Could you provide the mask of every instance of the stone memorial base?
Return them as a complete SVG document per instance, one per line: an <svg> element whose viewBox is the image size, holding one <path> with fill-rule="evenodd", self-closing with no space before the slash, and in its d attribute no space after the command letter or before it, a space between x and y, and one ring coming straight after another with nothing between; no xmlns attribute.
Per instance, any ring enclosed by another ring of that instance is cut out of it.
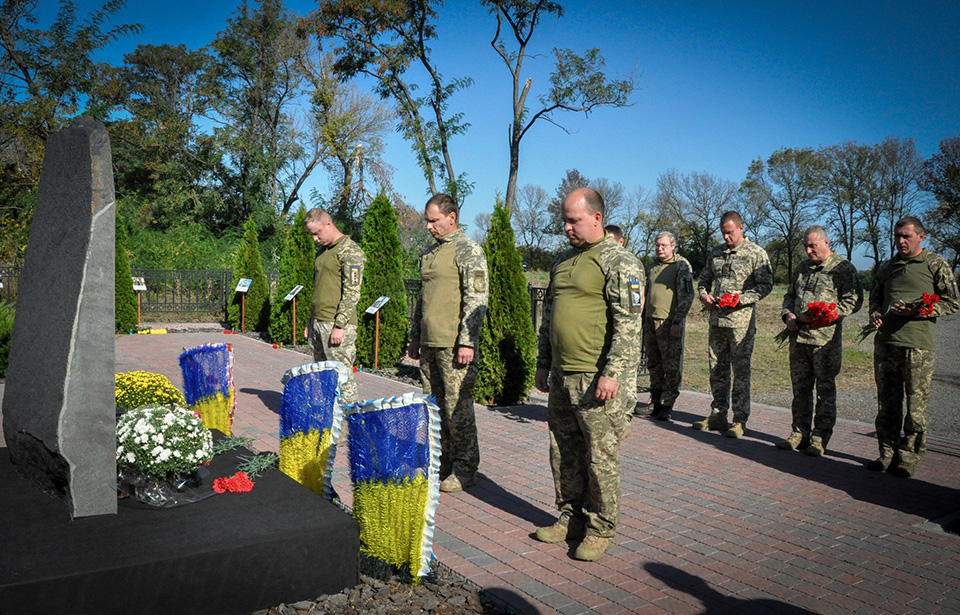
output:
<svg viewBox="0 0 960 615"><path fill-rule="evenodd" d="M71 519L63 500L46 495L16 473L7 448L0 448L0 613L86 613L109 614L160 613L249 614L254 611L340 591L359 583L359 530L354 518L276 470L265 471L249 493L226 493L175 508L159 509L128 499L120 501L118 514ZM218 455L209 467L211 479L236 473L237 450Z"/></svg>

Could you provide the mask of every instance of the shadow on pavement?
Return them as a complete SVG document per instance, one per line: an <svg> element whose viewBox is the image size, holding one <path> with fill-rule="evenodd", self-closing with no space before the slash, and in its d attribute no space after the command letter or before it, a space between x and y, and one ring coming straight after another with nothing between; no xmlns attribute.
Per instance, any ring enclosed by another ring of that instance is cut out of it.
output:
<svg viewBox="0 0 960 615"><path fill-rule="evenodd" d="M896 477L888 472L870 472L864 467L868 459L846 454L841 454L828 449L826 456L817 458L807 456L800 451L783 451L770 444L781 439L749 428L743 439L727 438L717 432L705 432L692 429L688 422L668 424L679 433L712 445L716 448L791 475L844 491L854 499L930 519L936 518L956 509L956 502L960 501L960 490L913 478L905 479ZM853 430L853 435L871 439L871 447L877 443L870 430ZM859 466L852 466L843 459L855 462ZM693 415L680 413L682 418Z"/></svg>
<svg viewBox="0 0 960 615"><path fill-rule="evenodd" d="M486 406L491 411L497 413L510 420L522 423L530 423L536 421L547 421L547 415L546 405L534 404L525 404L514 406Z"/></svg>
<svg viewBox="0 0 960 615"><path fill-rule="evenodd" d="M278 415L281 404L282 397L282 393L278 391L249 388L242 388L237 392L244 394L255 395L259 398L266 408Z"/></svg>
<svg viewBox="0 0 960 615"><path fill-rule="evenodd" d="M539 508L535 505L506 490L481 472L477 475L478 481L476 487L469 490L470 494L480 500L505 512L539 527L553 524L556 520L554 515Z"/></svg>
<svg viewBox="0 0 960 615"><path fill-rule="evenodd" d="M704 610L699 612L705 614L734 613L775 613L779 615L816 615L816 612L772 598L763 598L745 599L725 595L715 590L701 579L673 566L659 563L647 563L643 567L650 575L660 580L675 590L683 592L699 599L703 602Z"/></svg>

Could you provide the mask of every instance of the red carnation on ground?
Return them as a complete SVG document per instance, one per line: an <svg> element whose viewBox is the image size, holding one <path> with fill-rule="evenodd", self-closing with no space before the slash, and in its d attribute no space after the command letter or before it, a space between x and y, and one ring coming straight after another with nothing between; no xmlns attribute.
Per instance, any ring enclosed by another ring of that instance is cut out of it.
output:
<svg viewBox="0 0 960 615"><path fill-rule="evenodd" d="M223 477L215 479L213 485L213 490L218 493L231 492L247 492L251 491L254 485L245 472L239 471L232 477Z"/></svg>
<svg viewBox="0 0 960 615"><path fill-rule="evenodd" d="M735 307L739 304L739 300L740 296L739 293L724 293L721 297L718 303L720 307Z"/></svg>

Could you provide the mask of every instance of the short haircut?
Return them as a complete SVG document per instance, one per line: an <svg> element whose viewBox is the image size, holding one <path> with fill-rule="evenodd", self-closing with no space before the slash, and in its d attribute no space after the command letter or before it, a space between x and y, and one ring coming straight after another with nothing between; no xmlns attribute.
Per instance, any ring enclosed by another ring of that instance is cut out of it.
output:
<svg viewBox="0 0 960 615"><path fill-rule="evenodd" d="M826 230L822 226L818 225L812 225L805 230L803 235L803 239L805 239L811 235L816 235L819 239L829 240Z"/></svg>
<svg viewBox="0 0 960 615"><path fill-rule="evenodd" d="M328 219L332 220L332 218L328 212L321 208L312 208L306 212L304 223L315 222L322 222Z"/></svg>
<svg viewBox="0 0 960 615"><path fill-rule="evenodd" d="M916 233L925 233L924 227L920 219L914 216L904 216L895 223L895 230L909 225L913 226Z"/></svg>
<svg viewBox="0 0 960 615"><path fill-rule="evenodd" d="M600 212L605 218L605 206L604 201L599 192L591 188L583 188L583 197L584 202L592 213Z"/></svg>
<svg viewBox="0 0 960 615"><path fill-rule="evenodd" d="M610 224L605 226L604 229L606 231L614 237L618 241L623 238L622 229L617 225Z"/></svg>
<svg viewBox="0 0 960 615"><path fill-rule="evenodd" d="M670 231L666 230L661 230L663 231L658 232L654 239L656 243L660 238L667 237L672 244L676 244L677 242L675 235Z"/></svg>
<svg viewBox="0 0 960 615"><path fill-rule="evenodd" d="M738 212L734 211L728 211L722 214L720 222L721 226L731 220L735 222L739 226L743 226L743 220L741 216Z"/></svg>
<svg viewBox="0 0 960 615"><path fill-rule="evenodd" d="M444 193L438 193L429 199L426 204L425 209L432 205L436 206L440 213L444 215L455 214L457 219L459 219L459 208L452 196Z"/></svg>

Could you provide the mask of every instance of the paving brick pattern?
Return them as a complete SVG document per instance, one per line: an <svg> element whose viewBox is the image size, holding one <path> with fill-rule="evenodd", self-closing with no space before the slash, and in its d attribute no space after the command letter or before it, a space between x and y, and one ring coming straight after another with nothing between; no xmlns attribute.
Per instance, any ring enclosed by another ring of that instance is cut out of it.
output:
<svg viewBox="0 0 960 615"><path fill-rule="evenodd" d="M960 613L960 538L929 522L960 510L960 443L933 439L914 479L866 471L862 465L877 454L872 425L841 420L824 459L778 450L772 445L789 431L789 411L755 404L745 439L734 440L690 429L690 423L708 412L709 397L685 391L678 401L671 424L636 417L622 448L622 512L618 535L600 563L573 560L574 543L546 545L531 538L537 527L554 521L552 480L547 462L546 408L539 404L502 408L476 407L481 443L481 474L477 485L464 494L442 494L436 524L435 557L521 613L610 614L620 613L921 614ZM276 450L282 372L306 361L304 356L241 336L205 333L117 337L117 371L144 369L165 374L181 384L176 358L183 347L230 340L234 345L238 409L233 431L253 437L258 450ZM414 388L363 372L357 378L361 399L398 395ZM344 453L337 458L334 486L347 504L352 503Z"/></svg>

